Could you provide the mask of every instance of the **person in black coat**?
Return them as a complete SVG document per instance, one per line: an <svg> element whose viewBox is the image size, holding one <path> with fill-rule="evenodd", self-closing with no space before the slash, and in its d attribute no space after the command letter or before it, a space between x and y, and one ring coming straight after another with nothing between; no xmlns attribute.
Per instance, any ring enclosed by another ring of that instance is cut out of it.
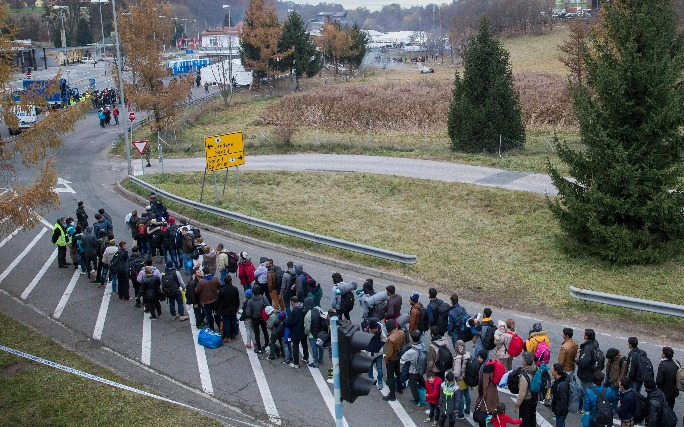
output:
<svg viewBox="0 0 684 427"><path fill-rule="evenodd" d="M666 404L666 398L662 390L656 387L655 381L651 378L644 380L644 387L646 392L647 404L645 424L646 427L660 427L660 423L663 411Z"/></svg>
<svg viewBox="0 0 684 427"><path fill-rule="evenodd" d="M585 329L584 334L584 343L580 344L579 349L579 354L576 360L577 372L577 377L580 381L580 385L585 392L588 388L593 386L594 361L594 355L595 349L599 348L599 345L595 338L595 331L592 329Z"/></svg>
<svg viewBox="0 0 684 427"><path fill-rule="evenodd" d="M677 386L677 372L679 368L678 364L673 361L673 349L669 347L663 347L662 352L662 360L659 364L656 379L656 384L658 389L662 390L668 405L672 408L674 408L675 399L679 394Z"/></svg>
<svg viewBox="0 0 684 427"><path fill-rule="evenodd" d="M160 290L161 282L159 277L155 276L153 267L147 266L145 269L144 277L141 284L140 293L142 296L144 304L150 315L150 319L155 319L162 314L160 301L161 289ZM155 309L158 314L155 316Z"/></svg>
<svg viewBox="0 0 684 427"><path fill-rule="evenodd" d="M201 269L198 267L194 269L194 273L186 287L186 303L192 306L194 311L195 319L195 325L199 328L205 325L204 321L205 317L203 311L203 305L199 301L195 293L195 289L197 285L202 278L203 277Z"/></svg>
<svg viewBox="0 0 684 427"><path fill-rule="evenodd" d="M569 411L570 389L569 385L570 381L570 377L564 371L564 366L559 363L555 363L551 371L554 381L551 386L551 409L556 418L556 426L565 426L565 421Z"/></svg>
<svg viewBox="0 0 684 427"><path fill-rule="evenodd" d="M225 276L224 285L220 288L218 296L218 311L221 316L223 327L223 342L230 343L238 334L238 327L237 314L240 303L240 298L238 290L232 283L232 279L230 275Z"/></svg>
<svg viewBox="0 0 684 427"><path fill-rule="evenodd" d="M299 302L297 297L293 296L290 300L291 310L290 314L286 320L285 325L290 328L290 335L293 345L293 351L294 361L288 366L295 368L299 368L299 346L302 345L304 357L304 363L308 364L309 355L307 338L306 337L304 325L304 315L303 304Z"/></svg>

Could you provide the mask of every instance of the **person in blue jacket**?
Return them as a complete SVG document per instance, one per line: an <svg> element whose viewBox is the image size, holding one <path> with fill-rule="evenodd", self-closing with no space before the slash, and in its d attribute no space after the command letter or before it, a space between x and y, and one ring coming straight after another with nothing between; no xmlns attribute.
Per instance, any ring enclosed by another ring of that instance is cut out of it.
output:
<svg viewBox="0 0 684 427"><path fill-rule="evenodd" d="M632 382L628 376L624 375L620 377L618 382L619 390L617 410L617 416L621 423L621 427L633 427L634 425L633 417L635 408L636 392L631 388Z"/></svg>
<svg viewBox="0 0 684 427"><path fill-rule="evenodd" d="M605 373L598 371L593 374L593 386L588 388L584 398L583 407L584 413L585 413L582 419L582 423L583 427L605 427L594 424L593 425L591 420L593 419L596 408L598 397L600 395L606 390L606 399L612 405L617 402L617 397L610 387L605 386Z"/></svg>

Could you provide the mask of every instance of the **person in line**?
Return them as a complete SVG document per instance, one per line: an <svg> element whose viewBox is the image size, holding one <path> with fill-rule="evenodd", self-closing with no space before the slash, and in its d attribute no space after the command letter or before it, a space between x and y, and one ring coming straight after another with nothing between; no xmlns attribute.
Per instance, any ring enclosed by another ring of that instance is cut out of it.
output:
<svg viewBox="0 0 684 427"><path fill-rule="evenodd" d="M465 382L465 377L466 367L472 356L466 349L466 344L461 340L457 340L455 343L455 353L453 365L453 373L456 379L462 398L459 405L457 419L464 419L466 415L470 415L471 402L470 387Z"/></svg>
<svg viewBox="0 0 684 427"><path fill-rule="evenodd" d="M202 278L202 272L200 268L196 268L193 273L193 275L189 281L186 288L186 303L193 308L193 312L195 317L195 324L197 328L201 328L207 324L204 321L205 316L204 315L203 308L196 293L196 286Z"/></svg>
<svg viewBox="0 0 684 427"><path fill-rule="evenodd" d="M563 364L555 363L551 371L554 381L551 386L551 408L556 420L556 427L565 427L566 418L569 411L570 395L570 377L565 373Z"/></svg>
<svg viewBox="0 0 684 427"><path fill-rule="evenodd" d="M676 397L680 394L677 385L677 373L679 369L678 363L673 360L674 353L672 347L663 347L661 361L658 367L656 382L657 388L663 391L668 405L673 409Z"/></svg>
<svg viewBox="0 0 684 427"><path fill-rule="evenodd" d="M300 368L300 358L299 349L302 345L303 353L303 360L304 364L309 364L309 355L308 344L305 331L304 322L304 316L303 303L299 302L297 296L290 298L291 310L290 314L284 324L290 329L290 336L293 346L293 362L288 365L292 368ZM253 288L258 290L258 287Z"/></svg>
<svg viewBox="0 0 684 427"><path fill-rule="evenodd" d="M58 268L67 268L67 266L72 264L66 261L67 237L65 217L59 217L53 228L52 243L57 245L57 254Z"/></svg>
<svg viewBox="0 0 684 427"><path fill-rule="evenodd" d="M575 360L579 347L577 342L573 338L574 332L572 328L567 327L563 329L563 343L560 348L558 359L558 363L563 364L566 374L570 375L571 379L574 379L575 364Z"/></svg>
<svg viewBox="0 0 684 427"><path fill-rule="evenodd" d="M619 378L618 383L619 389L617 409L617 417L621 423L621 427L634 427L634 419L633 421L636 397L637 392L633 388L631 379L626 375L624 375Z"/></svg>
<svg viewBox="0 0 684 427"><path fill-rule="evenodd" d="M521 356L523 363L523 372L519 374L519 391L516 397L514 412L518 413L521 419L521 425L528 427L536 427L536 409L539 396L535 393L531 393L530 386L531 382L538 368L535 364L534 356L531 352L524 351Z"/></svg>
<svg viewBox="0 0 684 427"><path fill-rule="evenodd" d="M456 412L460 405L461 394L459 393L459 389L456 384L454 375L452 372L448 372L445 376L445 381L442 383L438 407L439 407L439 426L444 427L447 419L449 427L454 427L456 418Z"/></svg>
<svg viewBox="0 0 684 427"><path fill-rule="evenodd" d="M144 277L141 284L140 293L143 299L144 304L150 315L149 318L155 320L162 315L160 300L161 292L160 285L161 287L161 281L159 277L154 274L154 269L150 266L146 266L144 270Z"/></svg>
<svg viewBox="0 0 684 427"><path fill-rule="evenodd" d="M439 404L442 380L438 377L435 376L433 372L428 372L425 384L426 390L426 401L429 406L429 417L423 422L428 423L432 423L432 426L436 426L440 417L438 404Z"/></svg>
<svg viewBox="0 0 684 427"><path fill-rule="evenodd" d="M518 425L522 425L522 419L515 420L506 414L506 407L504 403L499 403L492 413L491 423L493 427L505 427L509 424Z"/></svg>
<svg viewBox="0 0 684 427"><path fill-rule="evenodd" d="M405 335L403 331L398 328L394 320L387 320L385 325L388 335L385 347L386 377L386 381L389 387L389 394L382 399L386 401L396 401L396 393L403 393L403 386L400 380L400 369L399 352L404 345L405 341Z"/></svg>
<svg viewBox="0 0 684 427"><path fill-rule="evenodd" d="M218 298L218 294L220 287L220 283L217 277L211 274L208 268L204 267L202 270L203 276L195 288L195 292L200 302L203 306L207 326L213 330L215 325L214 318L214 305Z"/></svg>

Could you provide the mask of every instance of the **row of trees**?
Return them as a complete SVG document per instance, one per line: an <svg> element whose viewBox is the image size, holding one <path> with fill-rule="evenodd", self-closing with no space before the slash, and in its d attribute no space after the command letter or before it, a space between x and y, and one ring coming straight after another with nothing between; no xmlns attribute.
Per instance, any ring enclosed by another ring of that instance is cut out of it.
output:
<svg viewBox="0 0 684 427"><path fill-rule="evenodd" d="M255 87L258 87L262 79L269 78L292 72L296 79L296 90L302 76L311 77L320 71L322 65L321 59L333 65L336 75L342 63L351 69L360 66L366 53L367 36L358 26L342 27L338 24L329 22L324 25L320 36L314 42L308 34L306 24L298 13L290 12L282 24L279 22L275 3L268 0L251 0L247 8L241 40L241 58L245 68L253 71Z"/></svg>
<svg viewBox="0 0 684 427"><path fill-rule="evenodd" d="M581 149L573 149L563 142L555 141L559 158L568 168L570 177L563 176L558 167L549 164L549 173L559 193L557 198L548 198L548 205L567 238L568 247L613 262L626 264L659 262L680 251L684 237L684 198L680 190L684 176L684 88L682 84L684 65L684 42L677 30L677 16L670 0L615 0L604 4L599 22L591 32L580 26L572 27L573 36L562 48L569 71L568 89L572 97L580 128ZM483 19L478 33L465 44L463 76L456 76L448 122L448 132L455 150L473 152L489 152L521 147L525 139L525 129L520 117L520 105L514 88L508 54L492 36L487 21Z"/></svg>

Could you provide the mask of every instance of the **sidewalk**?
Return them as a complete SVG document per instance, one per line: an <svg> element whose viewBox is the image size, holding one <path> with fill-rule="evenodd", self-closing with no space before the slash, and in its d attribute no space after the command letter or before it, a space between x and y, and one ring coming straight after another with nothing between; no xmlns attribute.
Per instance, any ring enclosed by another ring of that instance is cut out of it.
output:
<svg viewBox="0 0 684 427"><path fill-rule="evenodd" d="M556 195L557 191L548 175L503 170L485 167L435 161L400 158L357 155L313 154L295 154L293 155L275 155L247 156L245 165L239 168L247 171L262 170L315 171L344 172L358 172L391 175L447 182L458 182L541 194ZM172 172L204 171L205 167L205 158L194 158L190 159L164 159L164 172ZM158 159L153 159L151 167L145 169L144 173L161 173L162 167ZM132 161L135 176L142 175L140 162L134 155Z"/></svg>

